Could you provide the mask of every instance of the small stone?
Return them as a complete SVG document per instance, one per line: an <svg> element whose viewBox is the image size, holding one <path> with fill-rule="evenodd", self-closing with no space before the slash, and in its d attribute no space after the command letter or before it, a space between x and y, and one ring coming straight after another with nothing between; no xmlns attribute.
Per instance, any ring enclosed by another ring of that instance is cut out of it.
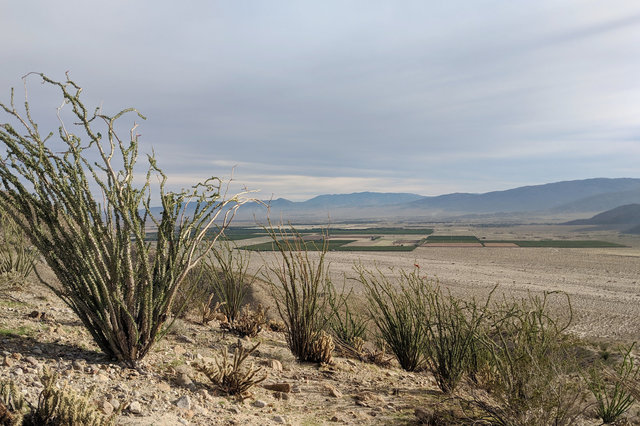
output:
<svg viewBox="0 0 640 426"><path fill-rule="evenodd" d="M277 415L275 416L273 416L272 419L275 423L281 424L285 424L287 423L285 418L283 416Z"/></svg>
<svg viewBox="0 0 640 426"><path fill-rule="evenodd" d="M228 411L232 413L233 414L240 414L241 412L241 410L236 406L232 406L228 408Z"/></svg>
<svg viewBox="0 0 640 426"><path fill-rule="evenodd" d="M114 407L111 403L107 401L103 401L99 406L101 412L107 416L110 416L114 411Z"/></svg>
<svg viewBox="0 0 640 426"><path fill-rule="evenodd" d="M183 386L187 387L193 384L192 380L189 377L186 373L181 373L176 380L176 382L179 386Z"/></svg>
<svg viewBox="0 0 640 426"><path fill-rule="evenodd" d="M180 424L185 425L189 425L189 421L185 419L178 417L177 419Z"/></svg>
<svg viewBox="0 0 640 426"><path fill-rule="evenodd" d="M17 368L14 370L14 374L20 376L24 374L24 372L22 368Z"/></svg>
<svg viewBox="0 0 640 426"><path fill-rule="evenodd" d="M285 400L289 400L289 394L287 393L279 392L275 392L275 394L274 396L278 399Z"/></svg>
<svg viewBox="0 0 640 426"><path fill-rule="evenodd" d="M189 396L185 395L173 402L179 408L186 410L190 410L191 408L191 400Z"/></svg>
<svg viewBox="0 0 640 426"><path fill-rule="evenodd" d="M192 344L196 343L194 339L190 337L185 335L182 335L178 337L178 339L186 343L188 343Z"/></svg>
<svg viewBox="0 0 640 426"><path fill-rule="evenodd" d="M74 360L72 364L72 368L77 371L83 371L84 369L83 363L79 360Z"/></svg>
<svg viewBox="0 0 640 426"><path fill-rule="evenodd" d="M29 319L30 318L39 319L41 317L41 313L39 311L35 310L28 314Z"/></svg>
<svg viewBox="0 0 640 426"><path fill-rule="evenodd" d="M109 402L112 406L113 408L117 410L120 406L120 403L117 398L113 397L112 396L109 400Z"/></svg>
<svg viewBox="0 0 640 426"><path fill-rule="evenodd" d="M20 359L21 361L22 355L22 354L18 352L16 352L10 355L11 357L12 358L19 361Z"/></svg>
<svg viewBox="0 0 640 426"><path fill-rule="evenodd" d="M96 380L102 382L107 382L110 380L109 376L103 373L100 373L96 375Z"/></svg>
<svg viewBox="0 0 640 426"><path fill-rule="evenodd" d="M335 416L331 417L330 421L333 422L339 422L340 420L338 416L337 415L333 415Z"/></svg>
<svg viewBox="0 0 640 426"><path fill-rule="evenodd" d="M273 359L268 361L268 366L275 371L281 372L283 369L282 363L278 360Z"/></svg>
<svg viewBox="0 0 640 426"><path fill-rule="evenodd" d="M139 415L142 414L142 407L139 401L134 401L130 403L128 408L131 413Z"/></svg>
<svg viewBox="0 0 640 426"><path fill-rule="evenodd" d="M267 384L263 385L264 388L270 390L278 392L288 393L291 392L291 384L287 383L278 383L274 384Z"/></svg>
<svg viewBox="0 0 640 426"><path fill-rule="evenodd" d="M329 393L330 396L337 398L342 398L343 396L342 392L341 392L337 389L331 386L327 386Z"/></svg>
<svg viewBox="0 0 640 426"><path fill-rule="evenodd" d="M32 349L32 353L41 355L43 352L41 348L37 346L34 346Z"/></svg>
<svg viewBox="0 0 640 426"><path fill-rule="evenodd" d="M167 383L165 382L161 382L157 385L157 389L162 392L168 392L171 390L171 386Z"/></svg>
<svg viewBox="0 0 640 426"><path fill-rule="evenodd" d="M174 351L175 355L179 356L183 355L186 351L186 349L180 345L176 345L174 348Z"/></svg>
<svg viewBox="0 0 640 426"><path fill-rule="evenodd" d="M3 362L3 366L10 367L14 365L15 363L14 359L8 356L5 356Z"/></svg>
<svg viewBox="0 0 640 426"><path fill-rule="evenodd" d="M261 400L256 400L252 403L252 407L253 406L257 408L262 408L266 407L267 403Z"/></svg>

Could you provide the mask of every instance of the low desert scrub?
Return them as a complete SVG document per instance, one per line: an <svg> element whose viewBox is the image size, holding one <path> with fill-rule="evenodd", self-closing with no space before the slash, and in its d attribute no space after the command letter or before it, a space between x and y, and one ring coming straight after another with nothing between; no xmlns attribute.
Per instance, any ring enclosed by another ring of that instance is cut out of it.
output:
<svg viewBox="0 0 640 426"><path fill-rule="evenodd" d="M631 406L635 401L633 388L638 382L638 378L640 374L640 366L638 366L631 353L635 344L623 350L623 357L621 362L613 368L598 362L589 370L585 378L588 387L596 400L596 414L606 424L615 422L619 418L628 411Z"/></svg>
<svg viewBox="0 0 640 426"><path fill-rule="evenodd" d="M129 114L144 119L135 109L129 108L112 115L85 106L81 97L82 89L69 79L61 83L37 73L46 88L58 91L63 99L58 112L60 126L56 134L42 135L32 117L29 100L25 99L23 111L17 109L12 90L9 104L0 104L9 122L0 124L0 140L4 155L0 163L0 209L14 221L40 253L57 278L57 283L37 278L63 300L79 318L101 350L107 355L134 368L164 332L178 291L189 272L199 264L215 244L221 231L227 227L239 206L248 201L242 194L226 197L228 185L215 176L180 192L166 190L167 178L152 155L147 156L149 164L142 169L137 164L139 146L137 124L133 124L127 137L118 134L121 119ZM157 241L153 244L147 240L148 226L156 227ZM150 205L152 199L162 207L160 214L153 211ZM213 226L217 229L212 239L207 233ZM67 126L63 117L75 124Z"/></svg>
<svg viewBox="0 0 640 426"><path fill-rule="evenodd" d="M241 309L251 286L255 280L256 274L248 275L249 258L250 252L239 250L228 241L222 241L213 248L211 257L204 262L202 266L214 297L210 299L210 303L220 303L219 308L226 316L229 322L234 322L240 314Z"/></svg>
<svg viewBox="0 0 640 426"><path fill-rule="evenodd" d="M479 397L474 401L486 414L486 418L491 424L508 425L570 425L584 411L585 390L579 374L578 365L571 351L571 342L565 332L572 320L570 299L563 293L545 293L541 296L532 296L519 302L505 302L491 311L491 325L485 331L482 341L489 354L489 370L483 384L493 402ZM567 297L567 316L564 320L550 313L547 300L553 295Z"/></svg>
<svg viewBox="0 0 640 426"><path fill-rule="evenodd" d="M233 361L230 364L227 348L223 348L213 364L208 365L200 363L194 364L194 367L208 378L215 389L227 395L232 395L242 399L246 398L250 388L266 379L267 375L260 377L256 377L261 370L255 368L253 364L247 368L242 365L248 357L256 350L260 343L247 350L243 347L241 343L238 343L234 351Z"/></svg>
<svg viewBox="0 0 640 426"><path fill-rule="evenodd" d="M475 300L464 301L444 292L438 285L432 287L424 286L420 288L428 292L423 296L428 302L427 308L429 313L424 316L427 326L427 336L424 348L427 368L434 376L439 388L446 393L452 393L465 374L471 374L474 378L479 369L482 356L482 347L478 341L488 315L488 307L493 291L489 295L484 305L479 305Z"/></svg>
<svg viewBox="0 0 640 426"><path fill-rule="evenodd" d="M376 326L380 334L380 338L385 342L396 357L401 367L408 371L416 371L424 368L427 361L424 350L428 335L428 323L425 318L429 313L429 303L427 295L431 288L431 283L419 275L419 269L410 272L400 271L400 279L396 282L392 281L380 269L374 272L367 270L361 265L356 265L357 280L364 285L368 303L367 307L372 321Z"/></svg>
<svg viewBox="0 0 640 426"><path fill-rule="evenodd" d="M353 351L357 353L361 352L363 347L369 320L356 310L352 291L345 294L344 288L342 293L335 298L329 301L331 308L330 317L328 321L328 325L335 343L341 352L348 354Z"/></svg>
<svg viewBox="0 0 640 426"><path fill-rule="evenodd" d="M233 322L228 322L221 324L222 328L227 330L242 337L248 336L249 337L256 337L267 323L267 314L268 308L265 308L259 305L254 309L247 305L245 305L242 309L239 315Z"/></svg>
<svg viewBox="0 0 640 426"><path fill-rule="evenodd" d="M30 244L23 231L5 214L1 214L0 219L0 293L9 289L22 286L34 269L38 253Z"/></svg>
<svg viewBox="0 0 640 426"><path fill-rule="evenodd" d="M287 344L293 355L300 361L327 363L331 362L334 344L331 337L326 332L331 310L330 301L335 299L335 289L330 279L325 258L327 246L320 250L314 260L306 247L301 236L292 229L288 232L282 228L278 229L268 228L267 230L280 255L280 262L269 267L264 276L270 284L271 291L277 310L285 325Z"/></svg>
<svg viewBox="0 0 640 426"><path fill-rule="evenodd" d="M110 426L116 425L117 412L108 417L101 414L91 402L91 392L81 395L66 387L61 388L57 386L57 374L48 370L44 370L41 376L43 388L39 395L37 405L32 407L26 405L23 398L18 392L13 382L9 381L0 381L0 425L7 426L11 425L36 426Z"/></svg>

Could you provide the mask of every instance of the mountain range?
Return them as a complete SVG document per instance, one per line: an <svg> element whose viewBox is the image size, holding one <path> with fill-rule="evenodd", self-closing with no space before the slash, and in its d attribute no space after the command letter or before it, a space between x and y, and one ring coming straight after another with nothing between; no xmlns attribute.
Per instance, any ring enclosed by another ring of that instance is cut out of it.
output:
<svg viewBox="0 0 640 426"><path fill-rule="evenodd" d="M640 179L630 178L595 178L591 179L556 182L540 185L525 186L507 190L482 193L455 193L436 196L425 196L409 193L391 193L363 192L347 194L330 194L320 195L302 202L296 202L281 198L264 202L270 206L270 217L292 221L317 220L344 220L353 219L368 220L402 218L411 218L427 220L434 220L472 215L501 215L506 216L534 214L574 217L586 217L627 204L640 204ZM239 218L249 219L253 217L260 218L266 216L266 208L256 205L242 207Z"/></svg>

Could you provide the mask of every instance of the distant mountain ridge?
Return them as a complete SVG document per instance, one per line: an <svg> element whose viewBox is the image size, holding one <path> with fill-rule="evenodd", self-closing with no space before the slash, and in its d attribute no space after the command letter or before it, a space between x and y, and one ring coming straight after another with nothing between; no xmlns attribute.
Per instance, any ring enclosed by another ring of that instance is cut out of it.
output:
<svg viewBox="0 0 640 426"><path fill-rule="evenodd" d="M268 213L270 217L290 221L303 221L352 220L393 220L399 218L429 220L477 215L526 215L537 214L561 216L566 215L574 217L582 215L588 216L628 204L640 204L640 179L632 178L594 178L519 187L511 189L478 194L474 193L455 193L436 196L426 196L410 193L361 192L346 194L326 194L317 196L305 201L292 201L282 198L263 202L270 206L269 213L262 204L248 204L239 209L237 219L248 220L265 218Z"/></svg>
<svg viewBox="0 0 640 426"><path fill-rule="evenodd" d="M597 225L619 229L627 233L640 234L640 204L628 204L611 209L596 215L588 219L575 220L564 223L568 225Z"/></svg>
<svg viewBox="0 0 640 426"><path fill-rule="evenodd" d="M628 178L594 178L519 187L513 189L476 194L472 193L455 193L436 196L422 196L410 193L389 193L363 192L347 194L331 194L321 195L302 202L294 202L281 198L271 202L271 212L281 216L304 217L320 216L329 214L333 217L353 217L368 218L401 216L410 217L472 214L525 213L530 212L569 213L595 213L622 205L636 202L640 203L640 179ZM252 214L256 213L255 209L250 209Z"/></svg>

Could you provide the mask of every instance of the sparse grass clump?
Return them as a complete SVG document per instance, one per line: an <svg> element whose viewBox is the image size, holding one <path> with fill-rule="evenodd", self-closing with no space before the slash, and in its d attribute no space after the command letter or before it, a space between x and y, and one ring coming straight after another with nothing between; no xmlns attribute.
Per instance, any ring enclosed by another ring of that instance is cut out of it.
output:
<svg viewBox="0 0 640 426"><path fill-rule="evenodd" d="M262 369L255 369L253 364L247 368L242 365L248 357L258 348L259 343L247 350L238 342L234 351L233 361L230 363L226 346L222 349L220 354L213 365L208 365L200 363L194 364L194 367L205 375L211 382L214 388L228 395L232 395L242 399L246 398L250 388L266 379L267 375L260 377L255 377Z"/></svg>
<svg viewBox="0 0 640 426"><path fill-rule="evenodd" d="M248 336L249 337L256 337L267 323L267 314L268 308L265 308L259 305L254 309L247 305L245 305L242 309L239 316L232 322L227 322L222 324L223 328L228 330L242 337Z"/></svg>

